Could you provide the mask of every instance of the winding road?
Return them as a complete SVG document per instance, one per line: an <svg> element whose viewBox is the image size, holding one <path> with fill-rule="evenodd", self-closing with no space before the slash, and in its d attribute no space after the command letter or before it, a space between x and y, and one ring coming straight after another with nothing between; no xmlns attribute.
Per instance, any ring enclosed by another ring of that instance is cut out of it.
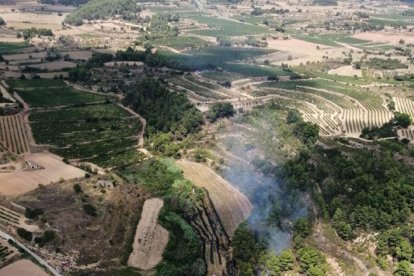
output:
<svg viewBox="0 0 414 276"><path fill-rule="evenodd" d="M43 259L28 248L24 245L8 234L0 230L0 237L8 241L10 240L16 244L21 248L27 252L29 254L38 262L48 270L52 275L57 276L61 276L61 274L54 268L50 265Z"/></svg>

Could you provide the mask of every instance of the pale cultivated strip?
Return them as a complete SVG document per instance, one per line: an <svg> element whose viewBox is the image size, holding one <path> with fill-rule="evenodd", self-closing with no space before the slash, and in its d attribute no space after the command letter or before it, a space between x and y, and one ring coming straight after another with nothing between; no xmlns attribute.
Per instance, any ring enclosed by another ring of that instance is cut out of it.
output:
<svg viewBox="0 0 414 276"><path fill-rule="evenodd" d="M168 231L158 224L158 215L164 204L163 200L158 198L153 198L145 201L142 212L140 221L139 221L136 232L133 245L133 250L128 259L128 265L134 267L145 270L154 268L162 259L162 255L167 244L168 243L169 235Z"/></svg>

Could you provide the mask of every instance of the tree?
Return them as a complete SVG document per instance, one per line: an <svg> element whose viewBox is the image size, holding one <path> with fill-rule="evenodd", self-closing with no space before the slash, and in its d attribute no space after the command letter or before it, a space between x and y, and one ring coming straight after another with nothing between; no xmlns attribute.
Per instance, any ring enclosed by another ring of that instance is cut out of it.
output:
<svg viewBox="0 0 414 276"><path fill-rule="evenodd" d="M294 257L292 251L293 250L283 250L279 256L279 264L281 271L288 271L293 269L294 261Z"/></svg>
<svg viewBox="0 0 414 276"><path fill-rule="evenodd" d="M333 217L333 226L340 237L344 239L345 240L349 240L353 238L353 232L352 228L350 224L346 223L347 220L346 215L339 207L335 212L334 216Z"/></svg>
<svg viewBox="0 0 414 276"><path fill-rule="evenodd" d="M97 211L95 207L93 205L89 204L85 204L84 203L83 208L86 214L88 214L90 216L96 217L97 215Z"/></svg>
<svg viewBox="0 0 414 276"><path fill-rule="evenodd" d="M255 237L253 232L249 229L246 223L242 223L236 230L233 237L232 241L233 249L233 256L236 263L237 269L240 275L253 275L253 268L257 262L262 252L264 251L265 247L262 243L257 241Z"/></svg>
<svg viewBox="0 0 414 276"><path fill-rule="evenodd" d="M2 26L6 25L6 23L2 17L0 17L0 26Z"/></svg>
<svg viewBox="0 0 414 276"><path fill-rule="evenodd" d="M201 112L191 104L185 95L170 91L162 81L150 77L142 79L138 82L131 85L128 89L127 95L124 99L124 104L129 106L142 116L147 119L148 134L153 134L159 132L170 132L179 135L185 135L198 131L201 127L203 120Z"/></svg>
<svg viewBox="0 0 414 276"><path fill-rule="evenodd" d="M312 145L318 140L319 136L319 128L316 124L308 122L300 122L295 125L295 126L293 130L294 135L304 143L304 144L308 145Z"/></svg>
<svg viewBox="0 0 414 276"><path fill-rule="evenodd" d="M74 184L73 188L75 193L77 193L77 194L82 192L82 189L79 183L75 183L77 184Z"/></svg>
<svg viewBox="0 0 414 276"><path fill-rule="evenodd" d="M319 252L315 249L311 247L302 247L304 248L299 249L297 253L299 258L300 264L300 272L304 273L309 272L309 271L314 274L311 275L325 275L324 274L327 270L325 257ZM320 272L323 272L323 274L320 274Z"/></svg>
<svg viewBox="0 0 414 276"><path fill-rule="evenodd" d="M413 274L411 270L411 264L407 261L404 260L404 261L399 262L396 271L394 273L395 276L412 276Z"/></svg>
<svg viewBox="0 0 414 276"><path fill-rule="evenodd" d="M23 228L18 228L17 230L17 234L22 238L28 241L31 241L33 236L31 232L28 231Z"/></svg>
<svg viewBox="0 0 414 276"><path fill-rule="evenodd" d="M212 123L221 118L230 117L234 115L235 113L233 106L231 103L214 103L210 108L207 114L207 119Z"/></svg>
<svg viewBox="0 0 414 276"><path fill-rule="evenodd" d="M410 261L412 256L413 250L413 249L410 243L405 239L401 239L398 245L395 250L397 258L401 261L403 260Z"/></svg>
<svg viewBox="0 0 414 276"><path fill-rule="evenodd" d="M304 238L308 236L311 232L311 225L308 219L303 217L301 218L300 218L294 223L293 228L294 236L299 236Z"/></svg>
<svg viewBox="0 0 414 276"><path fill-rule="evenodd" d="M30 219L34 219L40 215L44 214L43 213L43 210L39 208L26 208L25 211L25 216Z"/></svg>
<svg viewBox="0 0 414 276"><path fill-rule="evenodd" d="M317 265L311 265L308 270L307 272L307 276L324 276L326 272L326 270L323 266Z"/></svg>
<svg viewBox="0 0 414 276"><path fill-rule="evenodd" d="M412 120L409 114L404 113L396 112L394 116L394 117L393 121L395 125L400 126L404 128L407 128L412 122Z"/></svg>
<svg viewBox="0 0 414 276"><path fill-rule="evenodd" d="M300 113L296 110L289 110L286 118L286 122L289 124L296 123L302 121L302 118Z"/></svg>
<svg viewBox="0 0 414 276"><path fill-rule="evenodd" d="M280 262L279 258L272 252L271 251L268 255L265 266L270 273L270 275L280 275L281 271Z"/></svg>

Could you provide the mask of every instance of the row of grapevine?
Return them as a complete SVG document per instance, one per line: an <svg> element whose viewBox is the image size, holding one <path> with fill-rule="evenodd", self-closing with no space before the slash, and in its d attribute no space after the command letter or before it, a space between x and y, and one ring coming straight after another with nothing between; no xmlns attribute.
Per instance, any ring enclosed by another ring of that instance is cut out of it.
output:
<svg viewBox="0 0 414 276"><path fill-rule="evenodd" d="M403 138L408 139L412 141L414 141L414 129L412 128L408 128L406 129L402 129L398 130L398 133L397 133L400 138L403 139Z"/></svg>
<svg viewBox="0 0 414 276"><path fill-rule="evenodd" d="M411 115L412 118L414 118L414 103L412 100L405 98L398 97L394 97L393 99L395 103L395 105L396 111L403 112L408 114Z"/></svg>
<svg viewBox="0 0 414 276"><path fill-rule="evenodd" d="M24 121L22 115L18 114L17 115L0 117L0 143L11 152L18 154L23 154L29 152L30 148L28 136L26 126L25 128Z"/></svg>

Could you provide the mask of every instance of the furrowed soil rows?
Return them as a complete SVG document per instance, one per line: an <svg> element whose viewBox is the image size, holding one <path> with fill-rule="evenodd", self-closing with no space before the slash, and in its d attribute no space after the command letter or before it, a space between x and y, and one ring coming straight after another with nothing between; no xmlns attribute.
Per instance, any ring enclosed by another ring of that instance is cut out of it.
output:
<svg viewBox="0 0 414 276"><path fill-rule="evenodd" d="M0 142L11 152L17 154L21 154L28 153L30 150L28 136L23 120L22 115L18 114L17 115L0 117Z"/></svg>
<svg viewBox="0 0 414 276"><path fill-rule="evenodd" d="M175 162L183 171L185 177L197 186L206 188L215 207L223 223L227 233L231 236L238 225L248 217L252 209L252 206L249 200L238 190L208 167L198 163L182 160Z"/></svg>

